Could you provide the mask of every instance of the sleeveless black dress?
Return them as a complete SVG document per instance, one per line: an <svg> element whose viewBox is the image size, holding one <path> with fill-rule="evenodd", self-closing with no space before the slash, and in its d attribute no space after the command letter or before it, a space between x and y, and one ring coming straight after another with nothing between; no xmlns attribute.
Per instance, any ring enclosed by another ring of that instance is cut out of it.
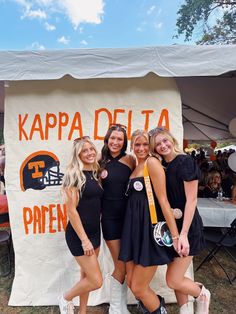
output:
<svg viewBox="0 0 236 314"><path fill-rule="evenodd" d="M186 198L184 188L184 181L188 182L195 180L199 180L200 176L200 171L195 160L191 156L187 155L178 155L169 163L162 162L165 167L166 177L166 182L167 194L169 202L172 208L178 208L182 210L183 214L182 218L176 220L177 226L180 233L183 223L184 211L186 202ZM190 250L189 255L192 256L199 254L205 247L205 243L203 229L203 225L202 220L196 207L195 213L188 233L188 238L190 246Z"/></svg>
<svg viewBox="0 0 236 314"><path fill-rule="evenodd" d="M125 194L127 188L127 184L131 173L131 169L126 165L119 161L125 154L124 152L118 156L114 158L111 156L109 156L109 161L106 165L105 169L102 173L102 184L104 191L102 202L102 217L101 222L102 226L103 236L105 240L113 240L120 239L123 227L124 218L125 214L127 201L127 197Z"/></svg>
<svg viewBox="0 0 236 314"><path fill-rule="evenodd" d="M125 262L132 261L136 264L141 265L145 267L150 266L167 264L172 261L175 255L173 247L158 246L153 239L153 228L151 222L148 201L143 177L130 178L128 192L128 201L121 241L121 247L119 257L119 259ZM164 218L161 209L157 200L154 196L158 221L164 221Z"/></svg>
<svg viewBox="0 0 236 314"><path fill-rule="evenodd" d="M100 224L101 206L101 200L103 192L102 188L99 184L92 176L92 171L82 171L86 177L86 181L82 195L76 208L78 212L85 231L95 250L100 246L101 236ZM81 241L74 229L69 221L67 225L65 235L67 244L73 256L80 256L84 255Z"/></svg>

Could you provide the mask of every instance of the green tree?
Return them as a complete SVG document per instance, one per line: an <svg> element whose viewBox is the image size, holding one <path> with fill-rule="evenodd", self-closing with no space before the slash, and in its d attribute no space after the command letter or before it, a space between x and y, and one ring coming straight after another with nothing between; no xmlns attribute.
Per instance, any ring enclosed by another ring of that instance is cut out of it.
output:
<svg viewBox="0 0 236 314"><path fill-rule="evenodd" d="M186 0L177 13L178 16L176 24L177 28L177 38L181 35L185 35L185 41L188 41L192 38L194 30L201 25L202 26L201 33L202 37L197 41L197 44L236 44L236 1L228 0ZM217 17L214 24L211 19L213 12Z"/></svg>

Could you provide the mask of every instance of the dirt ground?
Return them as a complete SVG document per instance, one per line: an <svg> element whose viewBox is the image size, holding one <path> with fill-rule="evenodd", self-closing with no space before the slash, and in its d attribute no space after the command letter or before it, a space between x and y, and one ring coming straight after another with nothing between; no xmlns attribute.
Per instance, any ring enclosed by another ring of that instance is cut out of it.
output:
<svg viewBox="0 0 236 314"><path fill-rule="evenodd" d="M207 263L197 272L195 272L195 280L203 283L212 293L212 298L210 308L210 314L232 314L236 313L236 279L232 285L231 285L224 273L214 260ZM8 277L0 277L0 314L59 314L58 306L30 307L11 307L7 305L11 290L12 283L14 276L14 269ZM236 264L224 253L220 253L219 257L230 273L232 277L236 274ZM102 305L88 308L88 314L108 314L108 307L107 303ZM167 306L168 314L179 314L177 304L168 304ZM4 248L0 247L0 273L2 271L6 261L1 256L4 255ZM207 252L205 250L202 254L195 258L194 263L194 267L195 269ZM132 314L136 314L140 313L134 305L128 307ZM236 247L231 251L236 257ZM77 308L77 313L79 313Z"/></svg>

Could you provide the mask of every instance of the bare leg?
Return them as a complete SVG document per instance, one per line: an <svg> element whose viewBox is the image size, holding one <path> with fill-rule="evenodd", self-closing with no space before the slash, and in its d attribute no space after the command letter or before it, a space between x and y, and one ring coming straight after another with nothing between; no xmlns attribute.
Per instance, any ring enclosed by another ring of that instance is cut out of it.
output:
<svg viewBox="0 0 236 314"><path fill-rule="evenodd" d="M88 302L89 292L87 292L85 293L80 295L80 302L79 313L82 314L86 314L87 304ZM86 276L85 272L82 271L82 268L81 270L81 276L80 280L84 279ZM95 250L95 253L98 258L99 251L99 248Z"/></svg>
<svg viewBox="0 0 236 314"><path fill-rule="evenodd" d="M118 239L119 240L114 240L106 241L106 243L108 247L112 257L114 266L114 270L112 274L111 281L110 305L109 310L109 314L130 314L127 307L127 287L125 282L125 274L126 272L125 267L125 263L121 261L118 260L119 253L120 249L120 240Z"/></svg>
<svg viewBox="0 0 236 314"><path fill-rule="evenodd" d="M132 261L130 262L128 262L124 265L126 265L126 281L129 288L131 289L131 284L132 280L133 272L135 265Z"/></svg>
<svg viewBox="0 0 236 314"><path fill-rule="evenodd" d="M84 256L86 255L75 257L75 258L79 265L81 269L81 270L85 275L85 277L83 278L78 282L68 291L64 294L64 298L68 301L71 301L74 297L83 295L99 288L102 286L102 276L98 262L96 253L90 256Z"/></svg>
<svg viewBox="0 0 236 314"><path fill-rule="evenodd" d="M158 266L154 266L144 267L140 265L136 265L132 266L130 263L128 266L127 264L127 272L129 272L129 274L128 279L131 275L131 289L137 299L141 300L142 302L149 312L153 312L154 311L160 306L160 302L154 291L149 286L151 281L154 276Z"/></svg>
<svg viewBox="0 0 236 314"><path fill-rule="evenodd" d="M125 263L121 261L118 260L118 258L120 250L120 240L118 239L119 240L114 240L106 241L106 243L108 247L112 257L114 265L114 270L112 274L113 277L122 284L124 282L125 278Z"/></svg>
<svg viewBox="0 0 236 314"><path fill-rule="evenodd" d="M189 257L181 257L175 258L173 262L172 262L168 265L166 277L167 285L171 288L175 290L177 301L180 307L181 306L188 302L188 295L195 297L199 296L201 289L195 282L185 276L185 274L193 258L192 256L187 256Z"/></svg>

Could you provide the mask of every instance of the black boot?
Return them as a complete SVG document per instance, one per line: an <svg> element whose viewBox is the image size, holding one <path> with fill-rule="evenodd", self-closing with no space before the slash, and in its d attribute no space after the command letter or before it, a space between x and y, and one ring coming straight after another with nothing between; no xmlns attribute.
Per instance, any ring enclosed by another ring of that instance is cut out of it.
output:
<svg viewBox="0 0 236 314"><path fill-rule="evenodd" d="M164 298L159 295L157 295L160 301L160 306L154 311L149 314L167 314L167 311L165 306L165 302Z"/></svg>
<svg viewBox="0 0 236 314"><path fill-rule="evenodd" d="M137 309L143 314L150 314L150 313L146 308L142 302L141 300L136 300L138 301L137 305Z"/></svg>
<svg viewBox="0 0 236 314"><path fill-rule="evenodd" d="M165 306L165 302L164 298L159 295L156 296L158 297L160 302L160 306L153 312L152 313L148 311L144 305L141 300L138 300L138 304L137 306L141 313L144 314L167 314L167 311Z"/></svg>

